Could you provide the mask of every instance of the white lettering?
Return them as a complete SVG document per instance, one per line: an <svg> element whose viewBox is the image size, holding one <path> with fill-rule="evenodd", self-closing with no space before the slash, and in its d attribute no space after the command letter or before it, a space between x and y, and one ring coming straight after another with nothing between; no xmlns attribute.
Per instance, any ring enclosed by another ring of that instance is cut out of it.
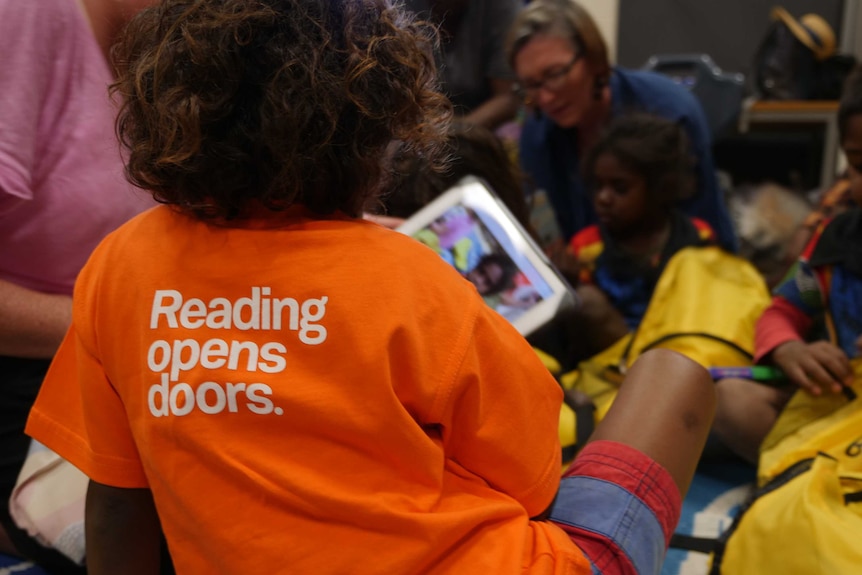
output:
<svg viewBox="0 0 862 575"><path fill-rule="evenodd" d="M198 407L201 411L207 414L216 414L223 411L227 403L225 390L220 386L214 382L203 382L196 390L195 395ZM207 402L207 392L212 392L215 396L215 401L212 405Z"/></svg>
<svg viewBox="0 0 862 575"><path fill-rule="evenodd" d="M247 371L256 371L258 362L258 347L254 342L246 341L231 341L230 352L228 363L228 369L237 370L239 364L240 356L243 350L248 352L246 367Z"/></svg>
<svg viewBox="0 0 862 575"><path fill-rule="evenodd" d="M148 406L153 416L158 417L168 416L170 414L169 405L169 389L168 374L164 373L161 376L161 384L156 384L151 386L148 392ZM157 396L160 400L160 405L156 405L156 400Z"/></svg>
<svg viewBox="0 0 862 575"><path fill-rule="evenodd" d="M245 391L246 383L226 383L227 391L227 403L229 412L235 413L238 412L238 406L236 398L239 392Z"/></svg>
<svg viewBox="0 0 862 575"><path fill-rule="evenodd" d="M194 393L190 385L186 383L177 383L170 389L169 400L170 410L173 415L180 416L184 416L190 413L195 408L195 400ZM178 400L181 393L185 397L181 407Z"/></svg>
<svg viewBox="0 0 862 575"><path fill-rule="evenodd" d="M222 367L226 364L226 359L228 355L228 345L226 341L221 339L210 339L205 342L201 349L201 366L208 369L218 369Z"/></svg>
<svg viewBox="0 0 862 575"><path fill-rule="evenodd" d="M156 290L151 313L150 329L156 329L158 326L158 320L160 315L164 315L169 328L178 328L176 314L177 310L181 307L182 295L179 291L173 290ZM171 303L166 306L163 302L166 298L171 298Z"/></svg>
<svg viewBox="0 0 862 575"><path fill-rule="evenodd" d="M187 371L195 367L198 363L200 355L200 344L195 340L189 338L184 340L174 340L173 345L171 364L171 381L177 381L181 371ZM188 354L183 353L188 349Z"/></svg>
<svg viewBox="0 0 862 575"><path fill-rule="evenodd" d="M207 310L203 301L197 298L193 298L186 301L182 306L180 313L180 323L184 328L191 329L196 329L202 327L205 323L205 319L207 316Z"/></svg>
<svg viewBox="0 0 862 575"><path fill-rule="evenodd" d="M168 372L160 375L160 383L153 384L148 391L148 407L152 415L157 418L172 415L181 417L190 414L196 409L205 415L214 415L224 412L237 413L240 409L238 397L243 394L246 400L245 407L252 413L259 415L267 415L273 413L281 416L284 412L282 408L275 407L271 398L273 392L271 386L261 383L246 384L228 382L222 385L212 381L203 382L195 388L185 382L171 383Z"/></svg>
<svg viewBox="0 0 862 575"><path fill-rule="evenodd" d="M171 346L166 340L158 340L152 343L148 351L147 362L149 369L154 372L157 373L165 370L170 363L171 357ZM157 353L161 352L161 357L157 359Z"/></svg>
<svg viewBox="0 0 862 575"><path fill-rule="evenodd" d="M283 344L276 342L269 342L260 347L260 356L262 361L258 363L258 367L262 372L271 374L280 373L286 369L286 361L282 354L287 354L287 349Z"/></svg>
<svg viewBox="0 0 862 575"><path fill-rule="evenodd" d="M225 298L214 298L209 303L209 307L212 311L207 315L206 326L212 329L231 329L231 302Z"/></svg>
<svg viewBox="0 0 862 575"><path fill-rule="evenodd" d="M250 411L261 415L265 415L273 412L273 402L267 397L261 397L258 392L264 396L268 396L272 395L272 390L270 386L260 383L255 383L248 386L246 390L246 396L249 401L246 405Z"/></svg>
<svg viewBox="0 0 862 575"><path fill-rule="evenodd" d="M302 318L300 324L299 338L301 342L311 345L316 345L325 341L327 336L327 331L325 327L321 325L308 323L321 320L325 314L325 307L329 297L325 296L319 299L310 299L303 302L302 307ZM312 307L316 310L312 313ZM311 337L311 333L317 334Z"/></svg>

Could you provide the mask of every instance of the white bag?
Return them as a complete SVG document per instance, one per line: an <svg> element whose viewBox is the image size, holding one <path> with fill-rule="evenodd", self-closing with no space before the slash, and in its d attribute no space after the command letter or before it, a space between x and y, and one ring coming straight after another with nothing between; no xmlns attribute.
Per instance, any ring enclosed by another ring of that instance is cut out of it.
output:
<svg viewBox="0 0 862 575"><path fill-rule="evenodd" d="M88 477L70 463L39 442L32 439L28 454L10 498L10 515L17 525L44 546L55 549L77 564L83 565L85 554L84 515Z"/></svg>

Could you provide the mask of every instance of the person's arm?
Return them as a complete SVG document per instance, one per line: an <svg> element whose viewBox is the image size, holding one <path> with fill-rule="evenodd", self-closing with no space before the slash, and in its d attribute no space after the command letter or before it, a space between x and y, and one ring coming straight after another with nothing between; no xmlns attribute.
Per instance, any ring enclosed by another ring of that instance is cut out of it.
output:
<svg viewBox="0 0 862 575"><path fill-rule="evenodd" d="M110 56L110 49L126 22L138 11L156 2L156 0L80 0L81 5L93 31L94 35L107 60Z"/></svg>
<svg viewBox="0 0 862 575"><path fill-rule="evenodd" d="M757 323L755 334L755 362L772 362L783 371L792 382L816 396L825 391L839 393L852 376L849 360L842 350L828 341L817 341L807 344L803 339L816 315L822 314L825 309L825 296L822 292L817 273L801 260L794 271L776 290L776 297Z"/></svg>
<svg viewBox="0 0 862 575"><path fill-rule="evenodd" d="M28 358L52 358L71 323L72 301L71 296L42 293L25 288L4 280L0 280L0 355Z"/></svg>
<svg viewBox="0 0 862 575"><path fill-rule="evenodd" d="M158 575L160 571L160 526L150 490L117 488L90 481L86 497L85 528L87 568L89 575L113 575L119 573L126 575Z"/></svg>
<svg viewBox="0 0 862 575"><path fill-rule="evenodd" d="M492 96L465 116L462 119L467 122L477 124L493 130L505 123L514 119L520 103L512 88L513 83L509 80L497 79L489 79L492 90Z"/></svg>
<svg viewBox="0 0 862 575"><path fill-rule="evenodd" d="M766 359L773 350L780 345L792 341L803 341L805 335L813 322L805 312L793 305L784 298L777 295L773 300L770 306L766 309L758 320L755 329L755 346L754 363L759 363Z"/></svg>

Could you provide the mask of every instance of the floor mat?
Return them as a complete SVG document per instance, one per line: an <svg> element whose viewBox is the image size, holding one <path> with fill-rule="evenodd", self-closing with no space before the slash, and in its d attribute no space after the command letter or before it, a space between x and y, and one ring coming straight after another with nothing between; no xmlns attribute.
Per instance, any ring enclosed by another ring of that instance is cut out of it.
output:
<svg viewBox="0 0 862 575"><path fill-rule="evenodd" d="M680 521L675 532L679 534L711 538L716 537L729 526L739 509L755 485L756 473L753 467L735 459L728 459L701 463L695 475L691 486L683 504ZM668 552L660 575L707 575L709 567L709 554L672 548Z"/></svg>
<svg viewBox="0 0 862 575"><path fill-rule="evenodd" d="M13 557L0 554L0 575L49 575L47 572L29 562Z"/></svg>

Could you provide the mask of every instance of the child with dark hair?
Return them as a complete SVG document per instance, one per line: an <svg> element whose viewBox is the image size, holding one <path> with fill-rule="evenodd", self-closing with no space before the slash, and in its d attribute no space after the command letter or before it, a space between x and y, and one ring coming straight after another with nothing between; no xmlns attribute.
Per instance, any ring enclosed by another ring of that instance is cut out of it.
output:
<svg viewBox="0 0 862 575"><path fill-rule="evenodd" d="M853 377L849 359L859 356L862 349L862 67L858 67L846 78L837 116L841 147L847 159L848 197L854 204L822 218L797 262L774 292L773 302L758 321L755 333L755 361L775 365L783 371L794 387L776 388L737 379L726 379L719 382L720 415L715 422L716 431L727 445L752 462L756 462L761 444L796 387L815 395L842 393Z"/></svg>
<svg viewBox="0 0 862 575"><path fill-rule="evenodd" d="M529 208L523 192L523 177L514 162L510 158L501 140L491 131L481 126L462 122L453 122L447 134L447 162L443 170L430 164L426 159L416 155L406 146L401 146L394 152L390 188L381 198L381 211L390 216L398 218L407 218L433 200L466 176L470 175L482 178L497 195L524 228L530 231Z"/></svg>
<svg viewBox="0 0 862 575"><path fill-rule="evenodd" d="M178 573L439 573L540 574L614 572L657 573L713 416L714 392L706 371L681 355L660 349L642 356L629 373L612 408L562 480L558 424L563 392L522 336L480 298L472 284L420 242L359 217L381 186L385 150L394 139L407 143L433 162L445 137L450 105L433 87L436 75L429 49L435 38L387 0L164 0L134 17L116 48L118 92L125 103L117 126L128 149L128 176L164 204L137 217L101 242L77 279L72 323L29 418L28 431L90 476L86 507L87 567L89 574L153 575L158 572L160 521ZM642 422L642 406L661 389L668 396Z"/></svg>
<svg viewBox="0 0 862 575"><path fill-rule="evenodd" d="M714 233L704 221L684 215L675 207L678 201L692 194L695 175L685 133L676 123L660 117L644 114L632 114L614 119L584 160L584 171L592 195L594 208L600 223L586 228L573 237L570 247L580 267L580 282L597 286L623 316L629 329L637 327L646 309L658 279L670 258L681 249L714 241Z"/></svg>

